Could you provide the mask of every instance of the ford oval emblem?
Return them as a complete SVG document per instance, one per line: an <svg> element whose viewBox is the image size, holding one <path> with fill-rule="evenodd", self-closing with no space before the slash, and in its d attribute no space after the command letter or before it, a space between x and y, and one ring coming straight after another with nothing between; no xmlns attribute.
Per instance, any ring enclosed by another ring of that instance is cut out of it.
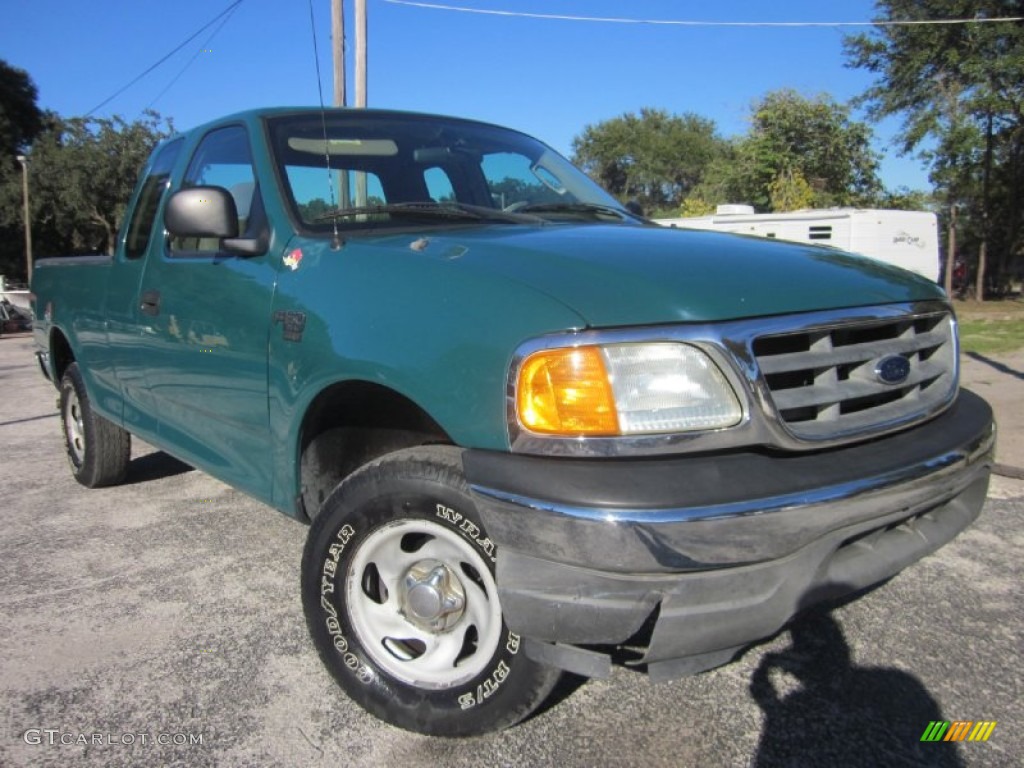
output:
<svg viewBox="0 0 1024 768"><path fill-rule="evenodd" d="M897 385L906 381L909 376L911 368L910 362L902 356L898 355L891 355L881 359L875 367L874 372L879 381L888 385Z"/></svg>

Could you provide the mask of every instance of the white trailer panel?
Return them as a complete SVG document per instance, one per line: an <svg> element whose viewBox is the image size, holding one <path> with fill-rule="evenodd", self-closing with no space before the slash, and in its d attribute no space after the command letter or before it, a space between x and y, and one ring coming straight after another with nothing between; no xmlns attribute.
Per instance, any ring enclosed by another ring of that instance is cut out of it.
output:
<svg viewBox="0 0 1024 768"><path fill-rule="evenodd" d="M937 220L932 212L842 208L798 211L789 213L756 214L749 208L744 212L740 206L728 206L729 213L721 212L712 216L662 219L656 221L664 226L731 232L834 247L867 256L917 273L934 281L938 281L940 266Z"/></svg>

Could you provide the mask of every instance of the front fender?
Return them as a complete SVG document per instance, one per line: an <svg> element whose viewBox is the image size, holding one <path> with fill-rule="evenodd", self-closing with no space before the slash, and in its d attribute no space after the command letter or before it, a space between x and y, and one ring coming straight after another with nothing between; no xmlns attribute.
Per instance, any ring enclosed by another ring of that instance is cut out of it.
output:
<svg viewBox="0 0 1024 768"><path fill-rule="evenodd" d="M582 318L564 304L524 284L442 255L426 254L409 246L420 239L413 235L396 235L364 241L353 240L334 252L325 241L294 241L303 254L296 267L282 267L273 310L275 324L270 333L269 392L270 421L275 446L276 502L280 509L291 512L300 489L299 448L301 426L307 409L321 391L338 382L360 380L386 387L420 406L459 446L508 450L505 397L507 371L514 349L527 338L584 326Z"/></svg>

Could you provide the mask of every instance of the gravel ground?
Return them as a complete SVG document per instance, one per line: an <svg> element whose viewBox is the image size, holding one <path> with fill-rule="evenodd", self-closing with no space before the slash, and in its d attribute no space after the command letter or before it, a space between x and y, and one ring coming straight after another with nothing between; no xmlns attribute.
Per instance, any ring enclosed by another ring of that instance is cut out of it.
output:
<svg viewBox="0 0 1024 768"><path fill-rule="evenodd" d="M982 519L953 543L852 604L808 615L771 641L749 650L737 663L702 675L658 685L622 669L606 680L566 685L549 707L529 721L501 734L469 740L430 739L394 729L363 713L336 688L307 639L297 587L305 527L138 442L127 485L88 492L73 481L65 465L52 389L35 369L28 336L0 338L3 533L0 545L0 766L325 766L497 766L987 765L1019 766L1024 755L1021 654L1024 637L1024 593L1020 590L1024 482L997 477ZM966 360L964 377L995 404L1006 434L1024 413L1024 357L990 361ZM931 720L994 720L999 723L986 743L920 743L921 734ZM1000 463L1024 468L1024 457L1000 447Z"/></svg>

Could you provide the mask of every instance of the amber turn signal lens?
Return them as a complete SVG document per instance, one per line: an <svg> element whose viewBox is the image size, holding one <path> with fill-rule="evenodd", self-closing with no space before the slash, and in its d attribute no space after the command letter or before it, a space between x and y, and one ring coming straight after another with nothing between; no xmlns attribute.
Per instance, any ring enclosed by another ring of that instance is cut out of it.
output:
<svg viewBox="0 0 1024 768"><path fill-rule="evenodd" d="M530 356L520 365L516 399L517 413L520 423L529 430L540 433L566 435L619 435L619 425L612 391L602 353L598 347L581 347L540 351Z"/></svg>

